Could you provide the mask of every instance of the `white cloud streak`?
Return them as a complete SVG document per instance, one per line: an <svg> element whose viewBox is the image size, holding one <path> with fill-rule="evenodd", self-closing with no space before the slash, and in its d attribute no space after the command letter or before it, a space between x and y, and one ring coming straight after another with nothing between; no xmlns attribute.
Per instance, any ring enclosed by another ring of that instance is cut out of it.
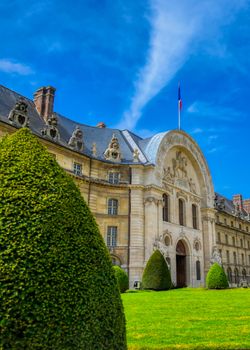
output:
<svg viewBox="0 0 250 350"><path fill-rule="evenodd" d="M122 119L118 127L123 128L133 129L136 125L142 114L143 109L151 99L155 97L171 80L185 63L192 53L197 44L206 34L208 30L208 22L218 28L223 23L231 18L232 10L236 11L245 4L245 0L232 0L229 2L226 0L210 0L198 2L195 0L183 0L174 4L172 2L164 0L151 0L152 14L150 19L151 29L149 48L146 57L146 62L139 72L134 83L135 89L130 106L124 113Z"/></svg>
<svg viewBox="0 0 250 350"><path fill-rule="evenodd" d="M33 70L28 66L24 64L20 63L17 63L11 60L7 59L0 59L0 71L4 72L5 73L17 74L25 76L28 75L33 74Z"/></svg>

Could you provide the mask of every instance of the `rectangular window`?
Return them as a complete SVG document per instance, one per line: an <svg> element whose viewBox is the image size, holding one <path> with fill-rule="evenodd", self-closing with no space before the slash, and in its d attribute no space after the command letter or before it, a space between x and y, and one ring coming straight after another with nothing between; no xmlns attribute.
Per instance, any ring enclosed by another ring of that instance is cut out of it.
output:
<svg viewBox="0 0 250 350"><path fill-rule="evenodd" d="M117 226L108 226L107 231L107 246L110 247L115 247L117 244Z"/></svg>
<svg viewBox="0 0 250 350"><path fill-rule="evenodd" d="M196 261L196 278L197 280L201 280L201 274L200 261Z"/></svg>
<svg viewBox="0 0 250 350"><path fill-rule="evenodd" d="M236 253L235 251L233 254L234 260L234 264L237 264Z"/></svg>
<svg viewBox="0 0 250 350"><path fill-rule="evenodd" d="M234 225L233 221L231 221L231 227L235 226Z"/></svg>
<svg viewBox="0 0 250 350"><path fill-rule="evenodd" d="M197 219L197 206L193 204L192 205L192 214L193 228L196 229L198 228Z"/></svg>
<svg viewBox="0 0 250 350"><path fill-rule="evenodd" d="M240 246L243 247L243 241L244 240L240 239Z"/></svg>
<svg viewBox="0 0 250 350"><path fill-rule="evenodd" d="M120 176L119 172L109 172L108 175L108 182L112 184L119 184L119 174Z"/></svg>
<svg viewBox="0 0 250 350"><path fill-rule="evenodd" d="M232 237L232 243L234 247L235 245L235 237Z"/></svg>
<svg viewBox="0 0 250 350"><path fill-rule="evenodd" d="M230 263L230 257L228 249L226 252L227 259L227 263Z"/></svg>
<svg viewBox="0 0 250 350"><path fill-rule="evenodd" d="M243 266L245 262L244 261L244 254L240 254L242 255L242 264Z"/></svg>
<svg viewBox="0 0 250 350"><path fill-rule="evenodd" d="M225 234L225 243L228 244L228 236L229 235Z"/></svg>
<svg viewBox="0 0 250 350"><path fill-rule="evenodd" d="M74 162L73 169L74 174L78 176L82 176L82 165L79 163Z"/></svg>
<svg viewBox="0 0 250 350"><path fill-rule="evenodd" d="M116 199L109 199L108 202L108 214L111 215L117 215L118 213L118 200Z"/></svg>
<svg viewBox="0 0 250 350"><path fill-rule="evenodd" d="M220 232L217 233L217 238L219 244L221 241L221 237Z"/></svg>

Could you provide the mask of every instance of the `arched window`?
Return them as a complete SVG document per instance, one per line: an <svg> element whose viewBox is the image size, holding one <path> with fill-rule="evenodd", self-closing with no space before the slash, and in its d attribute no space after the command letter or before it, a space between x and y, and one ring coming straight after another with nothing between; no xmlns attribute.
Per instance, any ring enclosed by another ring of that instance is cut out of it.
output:
<svg viewBox="0 0 250 350"><path fill-rule="evenodd" d="M111 255L112 264L114 265L121 266L121 262L119 258L117 256Z"/></svg>
<svg viewBox="0 0 250 350"><path fill-rule="evenodd" d="M115 247L117 244L117 226L108 226L107 229L107 246L110 247Z"/></svg>
<svg viewBox="0 0 250 350"><path fill-rule="evenodd" d="M229 283L232 283L232 271L230 267L227 269L227 275Z"/></svg>
<svg viewBox="0 0 250 350"><path fill-rule="evenodd" d="M116 199L112 199L112 198L108 200L108 214L111 215L117 215L118 213L118 200Z"/></svg>
<svg viewBox="0 0 250 350"><path fill-rule="evenodd" d="M196 278L197 280L201 280L201 274L200 261L197 260L196 263Z"/></svg>
<svg viewBox="0 0 250 350"><path fill-rule="evenodd" d="M243 269L242 271L242 275L244 282L246 279L246 274L247 276L246 271L246 269Z"/></svg>
<svg viewBox="0 0 250 350"><path fill-rule="evenodd" d="M234 271L235 277L235 283L238 284L239 282L239 273L237 268L236 267Z"/></svg>
<svg viewBox="0 0 250 350"><path fill-rule="evenodd" d="M184 226L185 221L184 219L185 205L184 200L180 199L179 200L179 224L183 226Z"/></svg>
<svg viewBox="0 0 250 350"><path fill-rule="evenodd" d="M193 228L196 229L198 228L198 224L197 211L197 206L194 204L192 204L192 216Z"/></svg>
<svg viewBox="0 0 250 350"><path fill-rule="evenodd" d="M167 194L163 194L163 198L162 196L163 202L163 221L169 222L169 196Z"/></svg>

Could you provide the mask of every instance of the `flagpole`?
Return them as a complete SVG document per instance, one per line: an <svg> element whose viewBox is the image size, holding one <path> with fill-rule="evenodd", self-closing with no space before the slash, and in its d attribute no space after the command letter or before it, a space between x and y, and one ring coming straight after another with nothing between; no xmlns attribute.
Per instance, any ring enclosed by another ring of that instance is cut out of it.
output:
<svg viewBox="0 0 250 350"><path fill-rule="evenodd" d="M178 130L181 130L181 115L182 103L181 96L180 85L180 81L178 84Z"/></svg>

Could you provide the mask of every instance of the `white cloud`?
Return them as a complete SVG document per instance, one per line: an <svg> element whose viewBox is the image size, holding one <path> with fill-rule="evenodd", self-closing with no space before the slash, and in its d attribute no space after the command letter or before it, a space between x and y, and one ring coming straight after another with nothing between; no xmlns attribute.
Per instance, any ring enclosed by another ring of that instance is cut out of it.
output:
<svg viewBox="0 0 250 350"><path fill-rule="evenodd" d="M217 0L210 0L197 2L196 0L184 0L173 4L173 2L164 0L151 0L152 14L150 19L151 29L149 47L146 57L145 65L141 68L134 82L135 89L131 101L130 107L124 112L122 120L118 126L120 128L124 128L133 129L136 125L141 116L143 109L151 99L157 95L170 81L174 77L190 56L200 40L204 40L209 28L213 27L218 28L221 24L231 20L232 16L244 5L247 0L222 0L218 2Z"/></svg>
<svg viewBox="0 0 250 350"><path fill-rule="evenodd" d="M194 134L198 134L203 133L204 130L200 128L196 128L189 133Z"/></svg>
<svg viewBox="0 0 250 350"><path fill-rule="evenodd" d="M0 59L0 71L4 72L5 73L13 73L21 75L28 75L33 74L33 70L28 66L24 64L20 63L13 62L12 60L6 59Z"/></svg>

